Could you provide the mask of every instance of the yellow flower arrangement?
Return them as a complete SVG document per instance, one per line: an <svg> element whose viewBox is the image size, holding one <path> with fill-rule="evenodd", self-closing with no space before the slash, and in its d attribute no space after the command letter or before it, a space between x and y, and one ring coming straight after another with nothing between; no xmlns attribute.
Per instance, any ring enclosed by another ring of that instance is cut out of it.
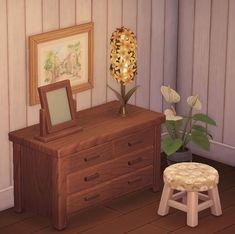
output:
<svg viewBox="0 0 235 234"><path fill-rule="evenodd" d="M131 30L124 27L116 29L112 34L110 41L111 52L110 55L111 64L110 65L110 71L112 76L121 86L121 91L120 93L110 87L109 88L114 91L117 97L121 103L121 107L119 112L122 116L126 116L126 105L133 93L137 90L138 86L133 88L126 94L125 90L125 86L133 81L135 76L137 73L137 43L136 38L134 34Z"/></svg>
<svg viewBox="0 0 235 234"><path fill-rule="evenodd" d="M113 77L115 79L120 83L121 82L125 85L130 83L134 78L137 72L137 62L136 58L137 50L137 43L136 38L134 34L131 30L124 27L120 27L122 28L117 28L115 32L114 31L110 39L111 51L110 57L111 61L110 70ZM120 73L122 77L122 79L120 79L120 78Z"/></svg>

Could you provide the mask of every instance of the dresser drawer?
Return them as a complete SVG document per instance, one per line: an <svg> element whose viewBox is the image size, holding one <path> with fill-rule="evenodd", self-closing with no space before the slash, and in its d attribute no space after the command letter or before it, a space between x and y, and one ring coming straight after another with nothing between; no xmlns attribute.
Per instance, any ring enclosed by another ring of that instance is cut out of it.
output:
<svg viewBox="0 0 235 234"><path fill-rule="evenodd" d="M146 149L126 155L117 159L112 160L90 168L80 171L71 174L67 176L67 192L72 193L77 192L114 178L134 171L137 169L153 164L153 147L151 146Z"/></svg>
<svg viewBox="0 0 235 234"><path fill-rule="evenodd" d="M78 210L83 209L90 206L96 205L103 201L111 199L130 192L132 191L136 191L142 188L151 186L153 182L153 166L149 166L144 168L140 169L135 172L115 179L102 184L91 189L88 189L82 192L71 195L67 198L67 209L70 214Z"/></svg>
<svg viewBox="0 0 235 234"><path fill-rule="evenodd" d="M90 148L91 149L81 151L73 155L65 160L65 165L66 171L67 173L71 173L80 169L86 168L95 165L113 158L112 142L111 144L111 142L100 145Z"/></svg>
<svg viewBox="0 0 235 234"><path fill-rule="evenodd" d="M148 130L141 131L136 133L119 139L114 142L114 154L117 155L121 155L127 153L132 152L139 149L143 149L145 147L150 146L154 144L154 129L146 129Z"/></svg>

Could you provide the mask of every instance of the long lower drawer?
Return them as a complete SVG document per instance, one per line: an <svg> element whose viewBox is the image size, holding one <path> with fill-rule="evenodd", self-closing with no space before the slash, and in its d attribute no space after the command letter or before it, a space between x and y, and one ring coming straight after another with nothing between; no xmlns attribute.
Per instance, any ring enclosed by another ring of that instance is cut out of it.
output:
<svg viewBox="0 0 235 234"><path fill-rule="evenodd" d="M153 165L138 170L133 173L128 174L109 181L93 188L68 196L67 201L67 212L70 214L82 209L99 204L107 200L111 200L111 199L130 192L139 190L140 189L149 186L153 184Z"/></svg>

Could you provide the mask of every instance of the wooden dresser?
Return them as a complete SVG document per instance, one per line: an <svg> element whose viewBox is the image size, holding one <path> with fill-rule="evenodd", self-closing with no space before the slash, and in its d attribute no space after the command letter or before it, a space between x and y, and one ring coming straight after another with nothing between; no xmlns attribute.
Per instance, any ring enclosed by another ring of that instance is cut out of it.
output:
<svg viewBox="0 0 235 234"><path fill-rule="evenodd" d="M120 103L115 101L76 113L77 115L78 123L82 126L83 130L74 134L46 143L41 142L34 138L39 134L39 124L9 133L9 138L13 143L14 181L14 201L16 211L30 210L35 211L40 214L51 216L54 227L60 230L66 227L68 218L75 213L82 211L88 208L111 200L117 197L137 191L152 187L155 192L159 189L160 181L160 126L164 119L163 114L150 111L131 105L128 106L128 116L124 118L116 114Z"/></svg>

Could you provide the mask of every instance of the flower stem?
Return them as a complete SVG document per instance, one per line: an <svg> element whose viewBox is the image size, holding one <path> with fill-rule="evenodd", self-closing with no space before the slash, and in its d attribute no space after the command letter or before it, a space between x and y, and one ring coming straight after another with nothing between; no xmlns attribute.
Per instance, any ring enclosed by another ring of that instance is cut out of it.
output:
<svg viewBox="0 0 235 234"><path fill-rule="evenodd" d="M121 82L121 95L123 99L124 104L125 102L125 92L126 94L125 88L125 84L124 86L123 82Z"/></svg>
<svg viewBox="0 0 235 234"><path fill-rule="evenodd" d="M194 108L190 107L189 112L186 123L185 124L182 136L183 146L182 144L183 150L185 148L186 138L187 138L186 133L188 126L189 123L191 126L192 116L192 109Z"/></svg>

